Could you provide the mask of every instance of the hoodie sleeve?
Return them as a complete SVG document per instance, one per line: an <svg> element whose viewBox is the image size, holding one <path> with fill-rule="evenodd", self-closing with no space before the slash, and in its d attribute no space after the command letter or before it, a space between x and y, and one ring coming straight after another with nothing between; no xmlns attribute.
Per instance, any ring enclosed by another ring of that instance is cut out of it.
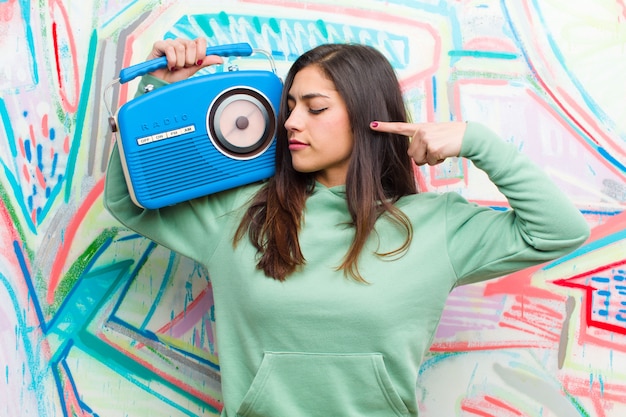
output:
<svg viewBox="0 0 626 417"><path fill-rule="evenodd" d="M446 211L446 230L450 257L457 276L457 286L499 276L558 258L572 251L584 243L589 236L589 226L580 212L569 199L540 168L511 144L504 141L488 128L476 123L468 123L460 155L468 159L478 168L485 172L498 189L507 199L511 209L502 212L470 203L469 210L467 202L459 194L449 193Z"/></svg>

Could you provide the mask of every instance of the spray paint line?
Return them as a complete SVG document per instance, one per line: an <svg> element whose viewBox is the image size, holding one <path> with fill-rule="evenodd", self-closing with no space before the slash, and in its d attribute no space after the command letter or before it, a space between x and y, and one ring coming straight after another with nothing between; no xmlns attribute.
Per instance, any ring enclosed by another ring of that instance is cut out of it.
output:
<svg viewBox="0 0 626 417"><path fill-rule="evenodd" d="M62 98L61 103L68 112L73 113L77 110L78 103L79 79L79 75L77 59L76 45L67 13L67 12L61 0L54 0L50 8L53 19L56 10L60 13L61 19L61 26L54 20L52 26L52 32L55 61L57 72L57 79L59 86L59 92ZM67 38L67 43L68 50L64 55L69 57L71 71L64 75L62 60L59 29L62 29ZM63 79L74 80L74 90L76 97L70 98L68 94L67 87L64 82Z"/></svg>
<svg viewBox="0 0 626 417"><path fill-rule="evenodd" d="M84 220L92 207L102 194L104 189L104 178L101 178L87 196L79 208L76 214L68 225L65 232L63 241L59 245L58 253L53 263L51 270L46 299L49 305L54 302L54 294L58 286L61 279L62 270L65 264L78 230Z"/></svg>

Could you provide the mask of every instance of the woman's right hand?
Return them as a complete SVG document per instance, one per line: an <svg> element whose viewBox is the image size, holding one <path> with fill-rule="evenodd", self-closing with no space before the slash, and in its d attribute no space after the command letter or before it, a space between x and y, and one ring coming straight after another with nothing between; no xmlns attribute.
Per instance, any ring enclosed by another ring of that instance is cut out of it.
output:
<svg viewBox="0 0 626 417"><path fill-rule="evenodd" d="M199 70L210 65L219 64L223 63L223 59L215 55L206 56L207 42L205 38L201 37L192 40L179 38L175 39L169 39L156 41L153 45L152 50L147 59L149 60L165 56L167 63L167 67L156 70L150 74L167 82L171 83L189 78Z"/></svg>
<svg viewBox="0 0 626 417"><path fill-rule="evenodd" d="M426 164L433 166L442 163L447 157L459 157L466 128L466 122L452 121L450 122L414 123L396 122L372 122L370 126L372 130L398 134L406 136L412 140L408 149L408 154L419 167Z"/></svg>

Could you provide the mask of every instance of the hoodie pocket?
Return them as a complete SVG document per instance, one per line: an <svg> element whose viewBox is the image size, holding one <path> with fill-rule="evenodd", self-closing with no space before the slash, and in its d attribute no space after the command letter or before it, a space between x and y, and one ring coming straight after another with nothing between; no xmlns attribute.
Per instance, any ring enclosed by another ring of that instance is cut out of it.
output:
<svg viewBox="0 0 626 417"><path fill-rule="evenodd" d="M237 417L269 417L364 416L373 417L408 416L408 410L393 386L381 354L323 354L266 352L256 375L237 412Z"/></svg>

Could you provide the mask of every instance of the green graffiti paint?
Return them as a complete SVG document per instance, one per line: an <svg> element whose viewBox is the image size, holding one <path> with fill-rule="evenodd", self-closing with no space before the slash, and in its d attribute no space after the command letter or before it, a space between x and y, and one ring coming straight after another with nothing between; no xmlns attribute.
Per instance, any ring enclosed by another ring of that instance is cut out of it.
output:
<svg viewBox="0 0 626 417"><path fill-rule="evenodd" d="M54 302L46 309L46 313L53 316L58 310L61 304L67 296L81 276L85 273L88 266L93 259L95 255L105 243L106 241L114 238L118 232L118 228L111 228L103 231L87 248L70 267L60 282L54 295Z"/></svg>
<svg viewBox="0 0 626 417"><path fill-rule="evenodd" d="M18 221L18 217L14 208L10 201L9 195L6 190L2 184L0 184L0 199L3 203L6 209L9 219L3 219L3 221L7 221L10 219L19 237L21 242L25 242L25 235L22 227L20 222ZM33 252L28 252L30 260Z"/></svg>
<svg viewBox="0 0 626 417"><path fill-rule="evenodd" d="M567 396L569 400L570 400L572 404L580 414L580 417L591 417L590 413L584 409L583 405L577 400L577 398L567 393Z"/></svg>

